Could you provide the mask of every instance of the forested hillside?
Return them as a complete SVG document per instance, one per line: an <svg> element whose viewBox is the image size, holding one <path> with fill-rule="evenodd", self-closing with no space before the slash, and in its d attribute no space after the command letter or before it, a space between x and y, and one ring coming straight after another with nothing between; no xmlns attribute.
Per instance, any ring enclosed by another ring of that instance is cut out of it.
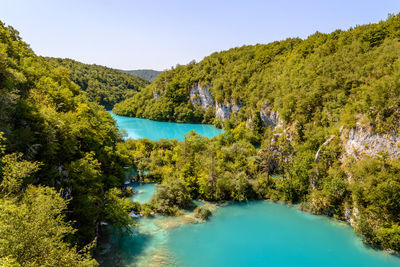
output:
<svg viewBox="0 0 400 267"><path fill-rule="evenodd" d="M125 176L122 161L117 150L117 145L122 139L113 119L104 108L88 99L86 94L70 78L70 70L57 64L53 64L56 59L46 59L36 56L25 42L24 43L16 30L0 22L0 265L11 266L90 266L98 264L91 258L90 249L94 244L100 222L107 222L121 229L128 227L134 223L127 214L130 210L130 202L121 197L122 192L115 188L121 185ZM76 70L72 76L99 70L99 78L106 72L100 67L85 69L85 65L67 60ZM144 84L140 79L122 79L135 90L139 84ZM113 77L105 75L118 84L118 77L124 77L128 74ZM94 81L89 79L89 85ZM88 78L82 77L82 81Z"/></svg>
<svg viewBox="0 0 400 267"><path fill-rule="evenodd" d="M47 61L54 67L61 66L69 70L70 79L79 86L82 90L87 92L90 101L98 103L108 109L112 109L114 105L132 95L148 84L147 80L131 74L121 72L121 71L98 65L92 64L85 64L71 59L51 58L43 58Z"/></svg>
<svg viewBox="0 0 400 267"><path fill-rule="evenodd" d="M142 69L138 70L132 70L122 71L124 72L132 74L137 76L143 79L148 81L152 81L156 79L162 72L163 71L159 71L148 69Z"/></svg>
<svg viewBox="0 0 400 267"><path fill-rule="evenodd" d="M199 63L180 66L162 73L153 83L140 93L117 105L113 110L118 114L160 120L184 122L216 122L221 119L232 118L230 122L235 125L252 117L267 105L273 110L279 112L281 119L288 123L296 122L297 128L305 128L308 123L318 120L325 126L336 125L355 125L356 114L364 114L366 119L373 124L375 128L382 131L390 129L398 116L397 109L399 96L396 81L399 69L398 59L400 52L399 38L400 34L399 24L400 19L398 15L377 24L364 25L344 31L338 30L329 34L316 33L304 40L298 38L285 40L264 45L246 46L212 54ZM211 93L211 98L203 97L208 93L196 92L206 90Z"/></svg>
<svg viewBox="0 0 400 267"><path fill-rule="evenodd" d="M304 40L297 38L262 45L246 46L212 54L199 63L180 66L162 73L156 80L139 93L115 106L113 110L118 114L167 121L213 123L224 127L228 132L210 141L195 134L188 135L184 143L137 141L128 141L126 145L136 167L150 170L149 177L162 183L152 202L152 208L162 213L175 214L188 205L187 198L216 201L227 200L270 199L300 204L303 209L319 214L325 214L351 223L357 232L369 243L393 251L400 252L400 139L399 134L400 112L400 14L376 24L358 26L345 31L338 30L329 34L316 33Z"/></svg>

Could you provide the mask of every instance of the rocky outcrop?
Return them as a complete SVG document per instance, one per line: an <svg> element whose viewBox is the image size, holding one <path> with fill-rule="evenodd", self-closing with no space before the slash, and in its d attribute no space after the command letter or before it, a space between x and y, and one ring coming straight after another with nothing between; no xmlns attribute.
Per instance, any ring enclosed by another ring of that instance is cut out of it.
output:
<svg viewBox="0 0 400 267"><path fill-rule="evenodd" d="M216 112L215 114L216 118L223 119L229 119L232 113L235 113L239 111L241 107L241 105L237 103L231 101L228 103L216 103Z"/></svg>
<svg viewBox="0 0 400 267"><path fill-rule="evenodd" d="M392 134L380 134L372 132L368 127L358 126L357 127L350 129L347 134L342 133L342 140L344 149L346 155L358 159L364 156L369 156L371 157L379 155L381 153L387 153L390 158L395 158L400 157L400 137L396 135Z"/></svg>
<svg viewBox="0 0 400 267"><path fill-rule="evenodd" d="M283 125L283 123L279 116L279 115L278 111L273 111L270 105L266 103L263 103L260 110L260 118L263 122L266 127L271 127L273 128L278 127Z"/></svg>
<svg viewBox="0 0 400 267"><path fill-rule="evenodd" d="M197 83L191 88L189 96L190 100L193 105L198 105L204 109L205 110L215 105L215 102L213 98L209 89L211 86L210 84L204 87L204 88L198 83Z"/></svg>
<svg viewBox="0 0 400 267"><path fill-rule="evenodd" d="M352 227L355 227L356 225L357 220L359 217L359 209L355 206L351 205L348 203L346 203L345 208L344 216L347 222L349 222Z"/></svg>

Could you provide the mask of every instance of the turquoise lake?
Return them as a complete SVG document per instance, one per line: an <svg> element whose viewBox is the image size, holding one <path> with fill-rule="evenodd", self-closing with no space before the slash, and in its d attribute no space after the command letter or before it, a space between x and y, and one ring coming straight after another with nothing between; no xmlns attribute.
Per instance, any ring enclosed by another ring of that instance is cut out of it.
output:
<svg viewBox="0 0 400 267"><path fill-rule="evenodd" d="M400 258L380 250L373 249L364 244L349 225L324 216L316 216L299 210L294 206L266 201L252 201L245 203L236 203L218 208L209 221L202 223L190 223L182 217L166 217L157 215L153 218L138 218L139 226L134 229L135 234L109 234L108 239L102 242L100 255L98 259L101 266L152 266L225 267L260 266L357 267L389 267L400 266ZM175 123L162 123L113 115L120 127L126 129L130 137L138 138L147 137L151 139L166 138L176 138L181 139L186 130L191 130L190 125L185 125L185 130ZM132 200L142 203L149 201L155 189L155 184L142 184L132 183L133 188L141 193L133 195ZM208 136L217 134L216 130L207 125L201 134ZM147 126L146 130L136 131L142 122Z"/></svg>
<svg viewBox="0 0 400 267"><path fill-rule="evenodd" d="M133 187L135 191L139 191L139 193L134 194L131 198L132 201L134 202L145 203L150 201L150 199L154 193L155 191L155 183L144 183L140 184L136 182L128 184L128 185Z"/></svg>
<svg viewBox="0 0 400 267"><path fill-rule="evenodd" d="M169 139L173 139L175 138L181 141L184 141L184 135L193 130L199 134L210 138L218 135L224 131L216 128L212 125L194 124L182 123L178 123L164 122L154 121L146 119L136 118L121 116L116 115L110 111L109 111L112 116L116 121L119 128L125 130L128 138L137 139L143 138L147 138L153 140L157 140L161 138Z"/></svg>
<svg viewBox="0 0 400 267"><path fill-rule="evenodd" d="M383 251L373 249L362 243L361 239L355 235L353 230L348 224L331 219L324 216L316 216L299 210L293 206L267 201L251 201L246 203L237 203L219 207L210 220L204 223L186 223L174 225L167 221L175 219L161 216L139 219L140 226L136 229L134 235L123 235L113 234L108 242L110 248L107 254L101 261L101 266L190 266L197 267L210 266L282 266L373 267L385 267L400 266L400 258L389 254ZM143 192L132 197L133 201L145 202L149 200L155 188L155 184L131 184L135 189Z"/></svg>

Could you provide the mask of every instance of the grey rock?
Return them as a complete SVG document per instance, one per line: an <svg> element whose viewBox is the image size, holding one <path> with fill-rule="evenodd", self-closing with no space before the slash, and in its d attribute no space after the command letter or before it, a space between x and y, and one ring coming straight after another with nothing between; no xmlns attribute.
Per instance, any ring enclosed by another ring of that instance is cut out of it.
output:
<svg viewBox="0 0 400 267"><path fill-rule="evenodd" d="M400 153L399 149L400 145L400 137L394 134L380 134L370 131L368 127L358 126L349 130L347 138L345 134L342 134L342 140L345 151L346 156L350 156L358 159L364 156L368 156L373 157L379 155L379 153L387 153L390 158L396 158L400 157Z"/></svg>
<svg viewBox="0 0 400 267"><path fill-rule="evenodd" d="M204 88L198 83L196 83L191 89L189 94L190 100L193 105L198 105L204 109L205 110L215 105L215 102L213 98L209 89L211 86L210 84L204 87Z"/></svg>
<svg viewBox="0 0 400 267"><path fill-rule="evenodd" d="M232 113L235 113L239 111L241 107L241 105L232 101L228 102L230 103L216 103L216 111L215 116L220 119L229 119Z"/></svg>
<svg viewBox="0 0 400 267"><path fill-rule="evenodd" d="M283 125L283 121L280 119L278 111L272 111L272 109L270 105L266 103L263 103L260 110L260 117L263 122L265 126L275 128L275 127L279 127Z"/></svg>

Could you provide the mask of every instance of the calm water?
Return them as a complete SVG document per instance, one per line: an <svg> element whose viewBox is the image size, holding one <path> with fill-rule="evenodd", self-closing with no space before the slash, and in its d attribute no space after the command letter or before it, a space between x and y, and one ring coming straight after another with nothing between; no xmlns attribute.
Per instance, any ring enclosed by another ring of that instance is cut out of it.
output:
<svg viewBox="0 0 400 267"><path fill-rule="evenodd" d="M187 266L191 267L216 266L283 266L370 267L389 267L400 266L400 259L385 252L372 249L362 243L350 226L323 216L315 216L301 211L294 207L267 201L254 201L246 203L237 203L219 208L207 223L185 224L175 227L165 227L171 219L161 216L153 218L143 218L139 220L140 225L133 236L127 235L121 236L113 235L109 241L111 248L107 255L102 259L101 266ZM149 200L154 190L154 184L133 185L136 189L144 192L133 197L133 201L145 202Z"/></svg>
<svg viewBox="0 0 400 267"><path fill-rule="evenodd" d="M202 224L187 224L169 231L165 245L177 260L180 266L317 266L333 266L370 267L400 266L400 259L381 251L377 251L366 247L354 233L352 228L346 224L337 222L331 219L321 216L314 216L285 205L266 201L257 201L244 204L233 204L219 209L209 222Z"/></svg>
<svg viewBox="0 0 400 267"><path fill-rule="evenodd" d="M133 187L135 191L138 191L138 193L134 194L131 198L133 202L145 203L150 201L151 198L155 191L155 183L144 183L140 184L135 182L127 185Z"/></svg>
<svg viewBox="0 0 400 267"><path fill-rule="evenodd" d="M184 139L184 135L192 130L203 136L210 137L210 138L218 135L224 131L216 128L212 125L177 123L153 121L146 119L136 118L121 116L116 115L110 111L109 111L112 116L116 121L120 129L124 129L127 133L129 138L135 139L146 138L153 140L157 140L161 138L169 139L173 139L175 138L181 141L185 140Z"/></svg>
<svg viewBox="0 0 400 267"><path fill-rule="evenodd" d="M146 218L140 219L140 225L133 236L125 235L121 237L114 235L110 241L112 248L102 262L101 266L116 266L115 261L121 266L187 266L191 267L249 266L313 266L340 267L344 266L355 267L385 267L400 266L400 258L391 255L382 251L374 250L365 246L355 234L350 226L322 216L314 216L290 206L266 201L256 201L247 203L238 203L219 208L212 218L207 223L187 224L171 228L165 227L165 221L171 219L160 216L150 219Z"/></svg>

